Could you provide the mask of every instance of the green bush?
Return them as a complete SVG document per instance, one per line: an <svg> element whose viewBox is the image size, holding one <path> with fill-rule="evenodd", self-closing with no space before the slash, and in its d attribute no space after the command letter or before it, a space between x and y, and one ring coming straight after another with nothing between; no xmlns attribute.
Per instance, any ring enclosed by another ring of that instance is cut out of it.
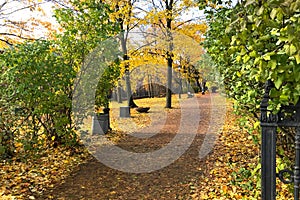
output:
<svg viewBox="0 0 300 200"><path fill-rule="evenodd" d="M37 41L35 42L18 45L11 49L0 55L2 73L0 77L0 84L6 86L1 88L1 124L0 128L1 132L0 139L1 143L2 154L11 154L13 149L14 140L24 143L24 148L29 149L35 147L40 143L39 140L47 138L47 140L65 144L72 142L76 139L73 128L71 113L72 80L76 74L73 69L64 63L62 58L53 51L54 45L47 41Z"/></svg>

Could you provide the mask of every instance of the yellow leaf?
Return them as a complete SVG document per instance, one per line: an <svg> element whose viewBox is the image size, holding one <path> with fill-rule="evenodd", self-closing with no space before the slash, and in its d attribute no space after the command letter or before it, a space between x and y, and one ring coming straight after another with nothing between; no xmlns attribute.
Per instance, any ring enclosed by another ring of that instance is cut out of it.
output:
<svg viewBox="0 0 300 200"><path fill-rule="evenodd" d="M55 136L53 136L51 138L53 142L55 140Z"/></svg>
<svg viewBox="0 0 300 200"><path fill-rule="evenodd" d="M258 126L259 128L260 122L258 121L254 123L254 128L255 130Z"/></svg>
<svg viewBox="0 0 300 200"><path fill-rule="evenodd" d="M226 194L227 193L227 189L228 189L226 185L223 185L222 187L222 191Z"/></svg>
<svg viewBox="0 0 300 200"><path fill-rule="evenodd" d="M24 145L22 143L18 142L15 144L15 147L22 147Z"/></svg>
<svg viewBox="0 0 300 200"><path fill-rule="evenodd" d="M290 47L290 55L294 55L292 54L296 53L297 49L296 49L295 45L291 44Z"/></svg>
<svg viewBox="0 0 300 200"><path fill-rule="evenodd" d="M296 63L299 64L300 62L300 54L298 54L294 56L296 60Z"/></svg>

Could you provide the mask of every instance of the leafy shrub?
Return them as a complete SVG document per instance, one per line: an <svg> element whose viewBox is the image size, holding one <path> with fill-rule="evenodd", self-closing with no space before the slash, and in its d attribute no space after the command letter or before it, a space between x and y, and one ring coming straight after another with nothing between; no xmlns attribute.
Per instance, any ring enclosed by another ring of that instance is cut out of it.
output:
<svg viewBox="0 0 300 200"><path fill-rule="evenodd" d="M12 49L7 51L0 56L2 61L2 72L0 80L0 84L6 86L1 88L1 102L2 106L1 127L1 145L7 149L8 146L13 147L13 138L17 138L22 140L27 148L32 147L37 144L39 139L43 138L60 143L67 143L76 139L72 131L73 127L71 113L72 81L75 75L74 70L63 62L63 59L53 51L54 47L51 42L45 41L36 41L36 42L17 45Z"/></svg>

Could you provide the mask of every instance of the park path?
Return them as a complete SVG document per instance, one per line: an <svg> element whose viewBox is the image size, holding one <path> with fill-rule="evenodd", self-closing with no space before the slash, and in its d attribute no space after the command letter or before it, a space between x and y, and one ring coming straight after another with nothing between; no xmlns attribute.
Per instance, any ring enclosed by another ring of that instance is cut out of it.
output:
<svg viewBox="0 0 300 200"><path fill-rule="evenodd" d="M151 199L155 199L159 200L164 199L200 199L197 192L197 189L205 177L206 166L205 165L205 158L199 159L199 150L209 129L212 111L211 107L212 99L210 94L204 95L195 95L199 104L200 120L196 136L189 148L182 156L170 165L159 170L147 173L128 173L116 170L106 166L93 157L85 163L80 165L75 171L60 184L46 193L41 199L73 200L88 199L106 200L111 199L125 200L130 199L134 200ZM160 133L149 139L145 139L130 137L120 141L118 146L124 149L131 150L137 152L146 152L150 150L155 150L165 145L173 139L180 123L180 119L181 113L180 109L172 109L168 114L165 126Z"/></svg>

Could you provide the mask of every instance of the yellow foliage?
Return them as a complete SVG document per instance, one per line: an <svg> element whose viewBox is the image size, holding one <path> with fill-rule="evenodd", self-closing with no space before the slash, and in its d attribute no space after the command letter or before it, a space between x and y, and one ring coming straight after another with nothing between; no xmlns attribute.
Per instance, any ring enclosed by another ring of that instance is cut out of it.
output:
<svg viewBox="0 0 300 200"><path fill-rule="evenodd" d="M195 23L191 24L185 24L179 27L178 32L179 32L192 38L196 41L199 42L203 41L204 38L202 37L206 31L208 27L205 23L196 24Z"/></svg>
<svg viewBox="0 0 300 200"><path fill-rule="evenodd" d="M0 42L0 50L7 48L8 46L5 42L1 41Z"/></svg>

